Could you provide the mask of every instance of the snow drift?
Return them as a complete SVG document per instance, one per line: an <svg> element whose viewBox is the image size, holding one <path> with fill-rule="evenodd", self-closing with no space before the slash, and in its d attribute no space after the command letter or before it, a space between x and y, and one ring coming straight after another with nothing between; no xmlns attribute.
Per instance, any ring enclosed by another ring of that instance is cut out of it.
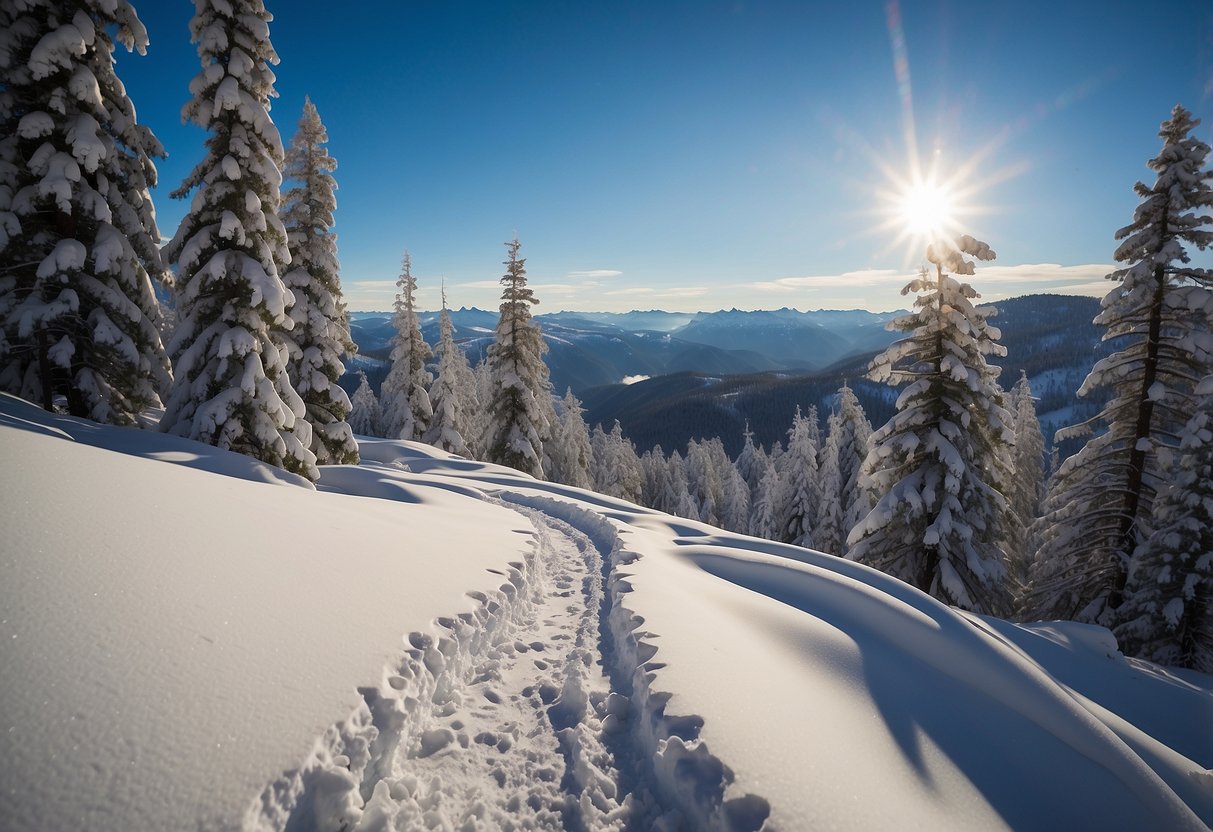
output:
<svg viewBox="0 0 1213 832"><path fill-rule="evenodd" d="M0 827L18 829L259 828L263 829L522 828L1018 828L1201 829L1213 822L1213 680L1123 658L1105 630L1060 622L1024 626L962 614L880 573L833 557L737 535L403 442L361 440L362 465L325 467L317 489L261 463L178 438L50 416L15 398L0 398L0 450L7 472L0 485L0 718Z"/></svg>

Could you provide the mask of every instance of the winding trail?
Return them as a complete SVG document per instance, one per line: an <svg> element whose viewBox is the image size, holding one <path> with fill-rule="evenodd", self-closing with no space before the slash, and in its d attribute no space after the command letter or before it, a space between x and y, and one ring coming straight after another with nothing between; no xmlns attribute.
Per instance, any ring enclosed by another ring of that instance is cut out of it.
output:
<svg viewBox="0 0 1213 832"><path fill-rule="evenodd" d="M610 723L608 708L619 709L603 670L598 641L603 589L600 553L582 532L533 510L520 509L535 524L536 555L519 617L498 633L496 643L471 668L467 683L437 699L421 732L397 752L393 767L398 773L390 793L396 801L395 828L463 829L467 828L604 830L625 828L631 810L629 796L619 794L614 759L601 740L604 718Z"/></svg>
<svg viewBox="0 0 1213 832"><path fill-rule="evenodd" d="M761 828L770 810L765 800L751 794L725 799L733 772L699 740L702 717L665 713L671 694L652 689L657 649L641 618L628 610L623 600L632 589L622 568L638 557L624 549L616 527L605 514L565 501L515 490L477 495L519 513L527 522L531 546L522 559L490 571L504 579L494 591L469 591L473 610L435 619L427 630L407 633L404 654L386 670L379 686L359 688L363 704L323 733L306 762L271 781L247 812L244 828L282 832L388 832L392 830L573 830L579 832L698 829L743 831Z"/></svg>

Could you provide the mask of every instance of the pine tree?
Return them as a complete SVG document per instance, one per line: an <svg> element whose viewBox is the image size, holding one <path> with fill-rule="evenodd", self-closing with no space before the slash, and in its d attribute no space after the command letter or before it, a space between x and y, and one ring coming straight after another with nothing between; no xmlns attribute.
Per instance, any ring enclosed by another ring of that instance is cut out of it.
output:
<svg viewBox="0 0 1213 832"><path fill-rule="evenodd" d="M827 439L820 455L821 461L820 473L822 492L814 535L815 546L822 551L845 556L847 536L850 530L871 510L871 496L859 483L863 462L867 454L871 427L854 392L845 384L838 392L838 410L828 418Z"/></svg>
<svg viewBox="0 0 1213 832"><path fill-rule="evenodd" d="M466 437L470 449L478 460L487 461L487 448L491 440L488 404L493 399L493 383L492 370L486 350L473 369L475 399L480 404L471 414L470 436Z"/></svg>
<svg viewBox="0 0 1213 832"><path fill-rule="evenodd" d="M828 428L825 443L820 453L819 481L821 486L821 493L813 529L814 547L820 551L840 556L846 554L845 537L848 529L844 529L844 510L842 504L842 490L836 417L833 413L828 421Z"/></svg>
<svg viewBox="0 0 1213 832"><path fill-rule="evenodd" d="M379 402L369 383L365 372L359 371L360 383L353 396L351 410L348 419L353 434L371 437L381 436L381 414Z"/></svg>
<svg viewBox="0 0 1213 832"><path fill-rule="evenodd" d="M507 244L507 270L501 281L504 288L495 340L488 353L492 384L492 395L488 405L489 423L485 454L488 461L509 466L541 479L545 460L544 441L550 430L547 413L552 410L548 369L542 358L546 348L538 324L533 321L530 308L538 302L526 282L525 259L518 257L520 242L516 238Z"/></svg>
<svg viewBox="0 0 1213 832"><path fill-rule="evenodd" d="M553 462L553 480L570 486L592 490L594 486L591 472L593 461L589 432L582 415L583 411L581 403L569 387L563 400L559 420L553 441L549 450L549 455Z"/></svg>
<svg viewBox="0 0 1213 832"><path fill-rule="evenodd" d="M289 311L293 326L281 339L288 351L287 372L305 407L305 419L312 427L311 449L320 464L357 464L358 447L347 419L351 410L350 400L338 383L345 370L342 357L356 354L342 297L335 236L332 232L336 184L332 174L337 165L326 149L328 134L311 100L305 99L303 114L285 159L285 176L299 184L284 194L282 217L291 256L291 267L283 276L283 282L292 292L295 300Z"/></svg>
<svg viewBox="0 0 1213 832"><path fill-rule="evenodd" d="M767 455L760 446L756 446L753 441L754 434L750 429L749 421L747 418L743 435L744 445L735 462L735 466L750 490L751 501L756 497L761 479L770 463Z"/></svg>
<svg viewBox="0 0 1213 832"><path fill-rule="evenodd" d="M160 335L160 310L151 281L167 279L158 248L159 236L149 190L157 182L153 160L165 154L151 131L137 122L134 108L114 70L115 43L143 54L148 42L146 31L127 0L28 0L0 5L0 389L53 408L55 396L64 396L70 414L118 424L132 424L142 410L159 405L172 380L169 362Z"/></svg>
<svg viewBox="0 0 1213 832"><path fill-rule="evenodd" d="M749 531L751 535L771 540L781 539L779 528L779 517L785 513L780 501L786 491L778 468L773 464L768 467L761 480L757 495L752 504Z"/></svg>
<svg viewBox="0 0 1213 832"><path fill-rule="evenodd" d="M1028 569L1036 550L1036 542L1030 530L1039 515L1044 493L1044 476L1045 454L1044 441L1036 414L1031 387L1025 372L1021 372L1021 378L1012 389L1010 396L1010 410L1014 417L1015 442L1012 451L1012 474L1007 495L1010 513L1008 532L1005 543L1010 577L1015 584L1014 591L1021 592L1028 579Z"/></svg>
<svg viewBox="0 0 1213 832"><path fill-rule="evenodd" d="M815 408L810 408L808 416L803 415L798 405L788 434L789 438L787 449L782 461L783 469L781 477L782 493L778 498L779 514L775 516L775 531L782 542L809 548L813 547L812 529L816 518L821 497L818 463L818 450L813 437L818 434Z"/></svg>
<svg viewBox="0 0 1213 832"><path fill-rule="evenodd" d="M661 511L667 511L666 506L671 485L669 464L660 445L656 445L650 450L642 454L640 459L643 476L642 496L641 501L642 505Z"/></svg>
<svg viewBox="0 0 1213 832"><path fill-rule="evenodd" d="M440 338L437 350L439 360L437 377L430 389L429 394L433 409L433 421L423 440L448 452L464 456L472 456L465 437L470 428L469 411L477 406L471 396L475 396L475 381L465 356L453 339L453 326L447 306L444 288L440 318Z"/></svg>
<svg viewBox="0 0 1213 832"><path fill-rule="evenodd" d="M1101 422L1107 428L1061 466L1052 485L1039 530L1042 544L1033 567L1027 613L1034 618L1067 618L1107 624L1116 619L1135 548L1153 532L1153 504L1166 475L1164 458L1173 453L1186 421L1196 408L1195 384L1213 368L1213 271L1190 268L1186 244L1203 250L1213 242L1208 209L1213 206L1213 171L1204 169L1210 146L1189 135L1199 122L1179 105L1160 129L1164 149L1148 165L1158 174L1154 186L1137 183L1134 190L1142 199L1131 224L1117 231L1116 261L1127 265L1108 276L1117 283L1104 299L1095 322L1107 328L1103 339L1119 341L1120 350L1096 363L1078 393L1082 396L1104 389L1112 394L1108 403L1094 419L1058 434L1059 438L1087 435Z"/></svg>
<svg viewBox="0 0 1213 832"><path fill-rule="evenodd" d="M892 385L907 384L898 397L894 417L871 436L871 448L864 465L864 479L880 497L872 512L850 532L848 557L882 570L951 605L986 614L1007 612L1002 520L1006 502L996 487L1000 462L999 444L1012 441L1010 415L1000 406L995 369L987 364L985 356L1006 354L997 341L1001 333L986 322L995 309L975 307L970 300L979 296L970 285L957 282L950 274L972 275L974 266L963 254L990 261L995 255L986 244L965 235L952 244L934 243L927 249L927 259L937 267L934 281L923 273L904 288L902 293L919 292L913 313L893 321L891 327L909 334L872 361L869 377Z"/></svg>
<svg viewBox="0 0 1213 832"><path fill-rule="evenodd" d="M1197 412L1188 422L1181 438L1178 462L1169 483L1154 502L1154 533L1136 550L1134 567L1127 584L1127 600L1117 611L1116 636L1123 652L1165 665L1182 666L1213 674L1213 377L1209 377L1201 388L1206 393Z"/></svg>
<svg viewBox="0 0 1213 832"><path fill-rule="evenodd" d="M642 498L644 474L633 443L623 436L620 423L616 420L610 433L604 431L597 425L590 442L594 460L594 489L600 493L639 504Z"/></svg>
<svg viewBox="0 0 1213 832"><path fill-rule="evenodd" d="M689 492L686 466L683 458L675 449L668 460L669 470L670 489L666 502L667 506L664 510L669 514L689 519L698 519L698 509Z"/></svg>
<svg viewBox="0 0 1213 832"><path fill-rule="evenodd" d="M293 297L280 278L280 268L290 260L285 231L278 215L283 150L279 135L268 113L275 79L270 65L278 60L268 36L269 14L260 0L197 0L191 28L203 69L190 85L193 97L184 107L182 116L210 132L206 155L173 196L182 197L194 190L191 208L165 252L178 265L177 324L171 346L176 376L162 423L163 430L243 453L314 479L318 478L304 404L289 381L283 356L272 335L273 328L289 329L293 324L286 311Z"/></svg>
<svg viewBox="0 0 1213 832"><path fill-rule="evenodd" d="M386 435L390 438L418 441L422 440L433 419L433 409L427 390L433 378L425 367L432 354L422 335L415 301L416 279L411 273L411 256L406 250L403 257L401 274L398 279L393 322L396 331L391 356L391 367L380 391L380 397Z"/></svg>

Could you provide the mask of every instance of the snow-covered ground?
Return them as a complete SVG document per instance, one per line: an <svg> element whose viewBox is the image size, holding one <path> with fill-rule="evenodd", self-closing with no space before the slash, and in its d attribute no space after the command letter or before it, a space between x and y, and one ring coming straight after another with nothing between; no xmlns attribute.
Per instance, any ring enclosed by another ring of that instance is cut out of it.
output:
<svg viewBox="0 0 1213 832"><path fill-rule="evenodd" d="M0 399L0 787L0 829L288 829L292 830L768 828L789 829L1204 829L1213 816L1213 679L1123 658L1104 629L1061 623L1022 626L961 614L882 574L836 558L733 534L407 443L365 439L362 465L324 468L318 490L254 461L180 439L53 417L9 396Z"/></svg>

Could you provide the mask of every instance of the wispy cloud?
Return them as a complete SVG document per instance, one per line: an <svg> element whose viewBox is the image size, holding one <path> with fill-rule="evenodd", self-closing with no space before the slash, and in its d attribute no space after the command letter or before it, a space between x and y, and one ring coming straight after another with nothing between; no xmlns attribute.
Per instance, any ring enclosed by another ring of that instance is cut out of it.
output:
<svg viewBox="0 0 1213 832"><path fill-rule="evenodd" d="M618 270L604 269L573 271L568 273L567 277L571 279L580 279L595 280L619 277L623 272Z"/></svg>
<svg viewBox="0 0 1213 832"><path fill-rule="evenodd" d="M801 291L808 289L842 288L888 286L907 282L910 277L907 273L889 269L870 269L843 273L835 275L796 276L780 278L770 281L760 281L749 284L749 288L764 292L784 293Z"/></svg>
<svg viewBox="0 0 1213 832"><path fill-rule="evenodd" d="M976 275L970 278L976 288L993 292L1002 287L1021 286L1023 291L1060 290L1085 294L1099 293L1099 289L1106 289L1107 284L1099 282L1116 267L1106 264L1086 264L1067 266L1051 263L1002 266L978 263ZM787 293L826 289L885 288L899 288L913 277L913 273L890 269L870 269L827 275L795 276L751 283L747 286L756 291L770 293Z"/></svg>
<svg viewBox="0 0 1213 832"><path fill-rule="evenodd" d="M671 288L659 290L653 293L652 297L659 298L669 298L674 299L683 298L698 297L707 294L709 290L707 287L671 287Z"/></svg>
<svg viewBox="0 0 1213 832"><path fill-rule="evenodd" d="M346 291L355 290L361 294L394 294L395 290L395 283L387 281L353 281L348 283L344 287Z"/></svg>
<svg viewBox="0 0 1213 832"><path fill-rule="evenodd" d="M648 299L678 299L704 296L710 291L707 287L669 287L657 289L652 287L631 287L602 293L604 296L619 297L644 297Z"/></svg>

